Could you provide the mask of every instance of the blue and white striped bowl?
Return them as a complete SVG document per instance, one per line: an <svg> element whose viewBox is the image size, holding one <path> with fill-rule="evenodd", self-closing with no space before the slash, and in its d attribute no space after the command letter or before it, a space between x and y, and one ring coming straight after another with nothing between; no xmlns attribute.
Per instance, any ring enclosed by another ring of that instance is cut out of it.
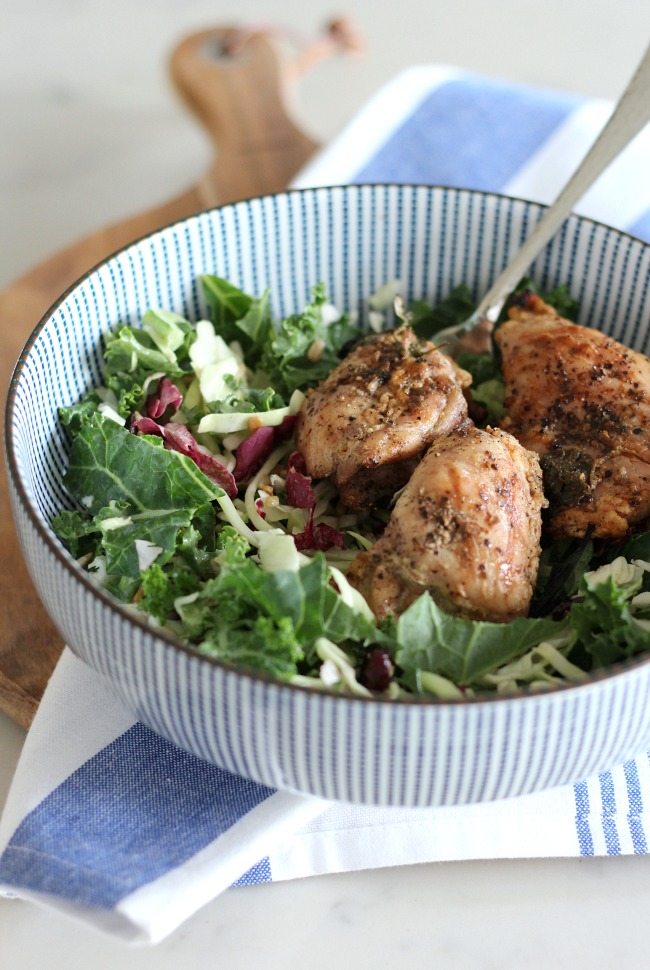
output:
<svg viewBox="0 0 650 970"><path fill-rule="evenodd" d="M408 806L460 804L507 797L575 781L620 762L650 746L650 664L646 658L598 676L588 683L536 695L462 702L364 700L314 692L276 682L202 657L160 633L97 589L57 540L49 525L52 515L70 502L61 483L67 460L67 440L57 420L56 407L74 402L100 378L100 334L119 322L137 325L149 306L163 306L194 319L206 315L197 276L215 272L255 295L270 287L276 315L299 311L320 279L338 307L363 311L367 296L388 280L401 279L403 296L437 301L462 280L479 296L530 231L542 211L536 204L478 192L427 187L370 185L296 191L230 205L192 217L137 242L100 265L65 294L38 325L21 356L11 386L7 412L6 442L14 513L27 564L46 607L72 650L102 675L117 696L145 724L193 754L269 786L357 803ZM534 266L531 274L544 288L564 281L582 306L582 319L645 352L650 341L650 246L613 229L577 217L570 220Z"/></svg>

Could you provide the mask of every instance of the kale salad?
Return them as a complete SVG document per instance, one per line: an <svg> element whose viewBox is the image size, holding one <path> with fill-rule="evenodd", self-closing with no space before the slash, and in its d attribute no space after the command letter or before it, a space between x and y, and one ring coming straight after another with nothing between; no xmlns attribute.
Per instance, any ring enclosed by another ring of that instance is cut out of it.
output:
<svg viewBox="0 0 650 970"><path fill-rule="evenodd" d="M356 321L334 308L319 283L303 312L275 321L268 293L251 297L220 277L200 277L210 317L195 324L166 309L150 309L138 329L123 324L105 335L103 385L58 413L70 439L69 465L64 480L74 508L63 510L53 520L54 531L94 581L128 609L205 655L294 684L370 697L463 699L491 692L534 690L586 680L591 672L650 648L650 533L640 531L614 543L583 538L544 543L530 615L502 624L464 619L444 613L425 592L398 617L378 623L360 593L346 579L346 569L358 553L371 547L389 520L390 507L353 513L341 507L333 484L311 479L293 440L295 422L306 392L325 378L360 337ZM472 418L478 423L498 422L506 412L498 354L463 354L457 363L472 374ZM468 289L461 285L436 308L417 301L404 311L417 336L435 340L436 331L466 318L474 310ZM383 330L398 290L389 283L369 300L368 329ZM543 296L566 317L575 316L575 307L564 288Z"/></svg>

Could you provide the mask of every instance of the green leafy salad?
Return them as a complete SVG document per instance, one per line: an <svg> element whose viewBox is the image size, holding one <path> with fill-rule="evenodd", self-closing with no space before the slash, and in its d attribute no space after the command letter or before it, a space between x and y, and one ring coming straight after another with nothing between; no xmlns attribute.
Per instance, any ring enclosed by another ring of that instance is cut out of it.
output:
<svg viewBox="0 0 650 970"><path fill-rule="evenodd" d="M275 321L268 293L253 298L215 275L200 278L211 318L194 324L169 311L153 308L144 315L141 329L123 325L104 336L104 384L58 414L70 437L70 457L64 483L76 507L60 512L52 522L56 533L97 583L133 611L205 655L297 684L366 696L466 698L488 691L510 692L584 680L592 671L650 648L650 532L607 546L587 539L552 543L544 548L530 616L504 624L468 620L444 614L425 592L399 616L378 624L361 594L345 579L350 562L379 538L391 508L352 513L341 507L332 483L312 480L293 440L295 421L306 391L326 377L360 336L359 328L330 304L322 285L315 286L304 312ZM496 422L504 415L504 387L497 356L464 354L457 362L473 374L472 403L475 421ZM438 307L413 302L407 317L419 337L432 338L439 329L466 318L473 309L468 289L461 285ZM369 327L380 330L396 292L390 283L370 300ZM568 316L573 308L564 289L543 296Z"/></svg>

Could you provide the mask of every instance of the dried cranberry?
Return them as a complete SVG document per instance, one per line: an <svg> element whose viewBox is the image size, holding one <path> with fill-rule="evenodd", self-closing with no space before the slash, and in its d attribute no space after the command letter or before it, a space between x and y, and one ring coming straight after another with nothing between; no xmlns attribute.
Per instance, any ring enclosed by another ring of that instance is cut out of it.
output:
<svg viewBox="0 0 650 970"><path fill-rule="evenodd" d="M380 693L387 690L392 679L394 668L389 653L385 649L376 647L372 649L364 661L359 679L361 683L371 691Z"/></svg>

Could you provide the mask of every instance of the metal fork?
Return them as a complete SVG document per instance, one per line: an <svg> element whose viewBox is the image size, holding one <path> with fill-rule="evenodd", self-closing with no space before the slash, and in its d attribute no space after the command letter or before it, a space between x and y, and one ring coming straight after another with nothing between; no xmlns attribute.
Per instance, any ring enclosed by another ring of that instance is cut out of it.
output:
<svg viewBox="0 0 650 970"><path fill-rule="evenodd" d="M464 345L471 345L470 333L477 347L487 343L492 329L506 301L533 261L570 214L574 206L609 165L650 120L650 45L639 66L617 104L609 120L575 172L511 261L493 284L470 317L461 323L438 332L434 338L437 346L451 357Z"/></svg>

